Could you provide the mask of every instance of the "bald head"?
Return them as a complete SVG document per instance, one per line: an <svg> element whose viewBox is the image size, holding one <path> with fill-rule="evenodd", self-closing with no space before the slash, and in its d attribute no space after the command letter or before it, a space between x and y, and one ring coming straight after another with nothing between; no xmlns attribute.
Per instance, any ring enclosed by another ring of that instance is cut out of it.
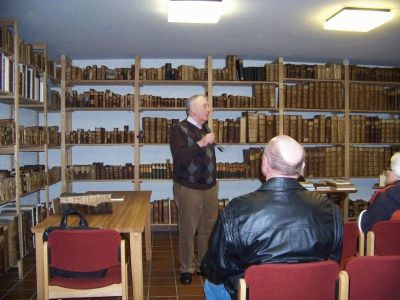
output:
<svg viewBox="0 0 400 300"><path fill-rule="evenodd" d="M270 140L264 150L264 154L267 163L271 172L278 176L286 176L297 177L300 173L304 166L304 148L294 139L288 136L284 135L280 135L275 137Z"/></svg>

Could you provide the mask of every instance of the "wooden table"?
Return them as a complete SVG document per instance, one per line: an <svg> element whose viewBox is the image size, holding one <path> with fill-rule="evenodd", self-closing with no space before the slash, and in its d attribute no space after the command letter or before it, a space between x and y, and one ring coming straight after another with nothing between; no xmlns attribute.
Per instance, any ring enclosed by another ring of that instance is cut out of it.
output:
<svg viewBox="0 0 400 300"><path fill-rule="evenodd" d="M358 190L350 189L348 190L316 190L314 191L322 194L326 194L329 199L330 199L334 198L331 196L336 195L340 196L339 197L339 202L343 202L343 216L345 221L349 220L348 213L349 215L349 199L348 194L351 193L356 193L357 191Z"/></svg>
<svg viewBox="0 0 400 300"><path fill-rule="evenodd" d="M145 232L146 260L151 261L151 238L150 215L150 201L151 191L120 191L116 192L112 191L113 195L120 196L125 195L124 201L117 201L113 202L113 213L101 215L87 215L87 219L90 227L101 227L110 229L114 229L121 233L129 233L130 241L131 265L134 300L143 300L143 275L142 252L142 233ZM45 229L50 226L57 226L60 222L60 215L52 215L32 228L32 231L35 235L36 257L37 289L37 299L44 299L44 281L43 258L43 241L42 237ZM74 226L78 225L78 218L74 216L68 217L68 223Z"/></svg>

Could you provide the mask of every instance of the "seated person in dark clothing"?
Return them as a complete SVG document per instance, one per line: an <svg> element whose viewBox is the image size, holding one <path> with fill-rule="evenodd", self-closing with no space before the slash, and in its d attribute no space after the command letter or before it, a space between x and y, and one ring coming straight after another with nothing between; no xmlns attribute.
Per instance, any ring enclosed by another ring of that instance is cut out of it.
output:
<svg viewBox="0 0 400 300"><path fill-rule="evenodd" d="M374 224L377 222L391 219L394 213L398 210L400 210L400 152L396 152L391 158L391 162L390 169L387 173L386 186L374 193L370 200L370 205L367 210L361 212L358 218L359 229L365 233L371 230Z"/></svg>
<svg viewBox="0 0 400 300"><path fill-rule="evenodd" d="M304 166L304 149L299 143L289 136L282 135L271 139L265 148L262 158L262 172L266 176L266 180L257 191L234 198L223 211L215 224L210 240L210 246L203 260L201 270L207 279L204 286L205 295L207 300L214 299L222 300L229 299L236 299L238 279L243 277L245 270L252 265L268 263L289 263L318 261L331 259L339 261L342 249L343 219L340 208L321 194L313 192L307 190L298 183L297 179Z"/></svg>

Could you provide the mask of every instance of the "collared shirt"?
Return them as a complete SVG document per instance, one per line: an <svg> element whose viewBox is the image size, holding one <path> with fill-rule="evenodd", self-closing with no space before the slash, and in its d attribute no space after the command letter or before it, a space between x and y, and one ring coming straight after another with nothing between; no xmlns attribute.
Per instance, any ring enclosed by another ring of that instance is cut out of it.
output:
<svg viewBox="0 0 400 300"><path fill-rule="evenodd" d="M196 126L197 128L202 129L202 125L197 122L190 116L188 116L187 121Z"/></svg>

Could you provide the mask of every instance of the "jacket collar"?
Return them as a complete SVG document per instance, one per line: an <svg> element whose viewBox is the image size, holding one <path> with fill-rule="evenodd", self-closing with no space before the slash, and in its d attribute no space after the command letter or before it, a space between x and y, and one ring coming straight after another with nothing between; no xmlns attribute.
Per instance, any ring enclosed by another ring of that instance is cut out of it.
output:
<svg viewBox="0 0 400 300"><path fill-rule="evenodd" d="M259 189L260 190L278 190L297 189L305 189L302 185L298 183L296 179L292 178L279 177L275 177L270 179L263 184Z"/></svg>

